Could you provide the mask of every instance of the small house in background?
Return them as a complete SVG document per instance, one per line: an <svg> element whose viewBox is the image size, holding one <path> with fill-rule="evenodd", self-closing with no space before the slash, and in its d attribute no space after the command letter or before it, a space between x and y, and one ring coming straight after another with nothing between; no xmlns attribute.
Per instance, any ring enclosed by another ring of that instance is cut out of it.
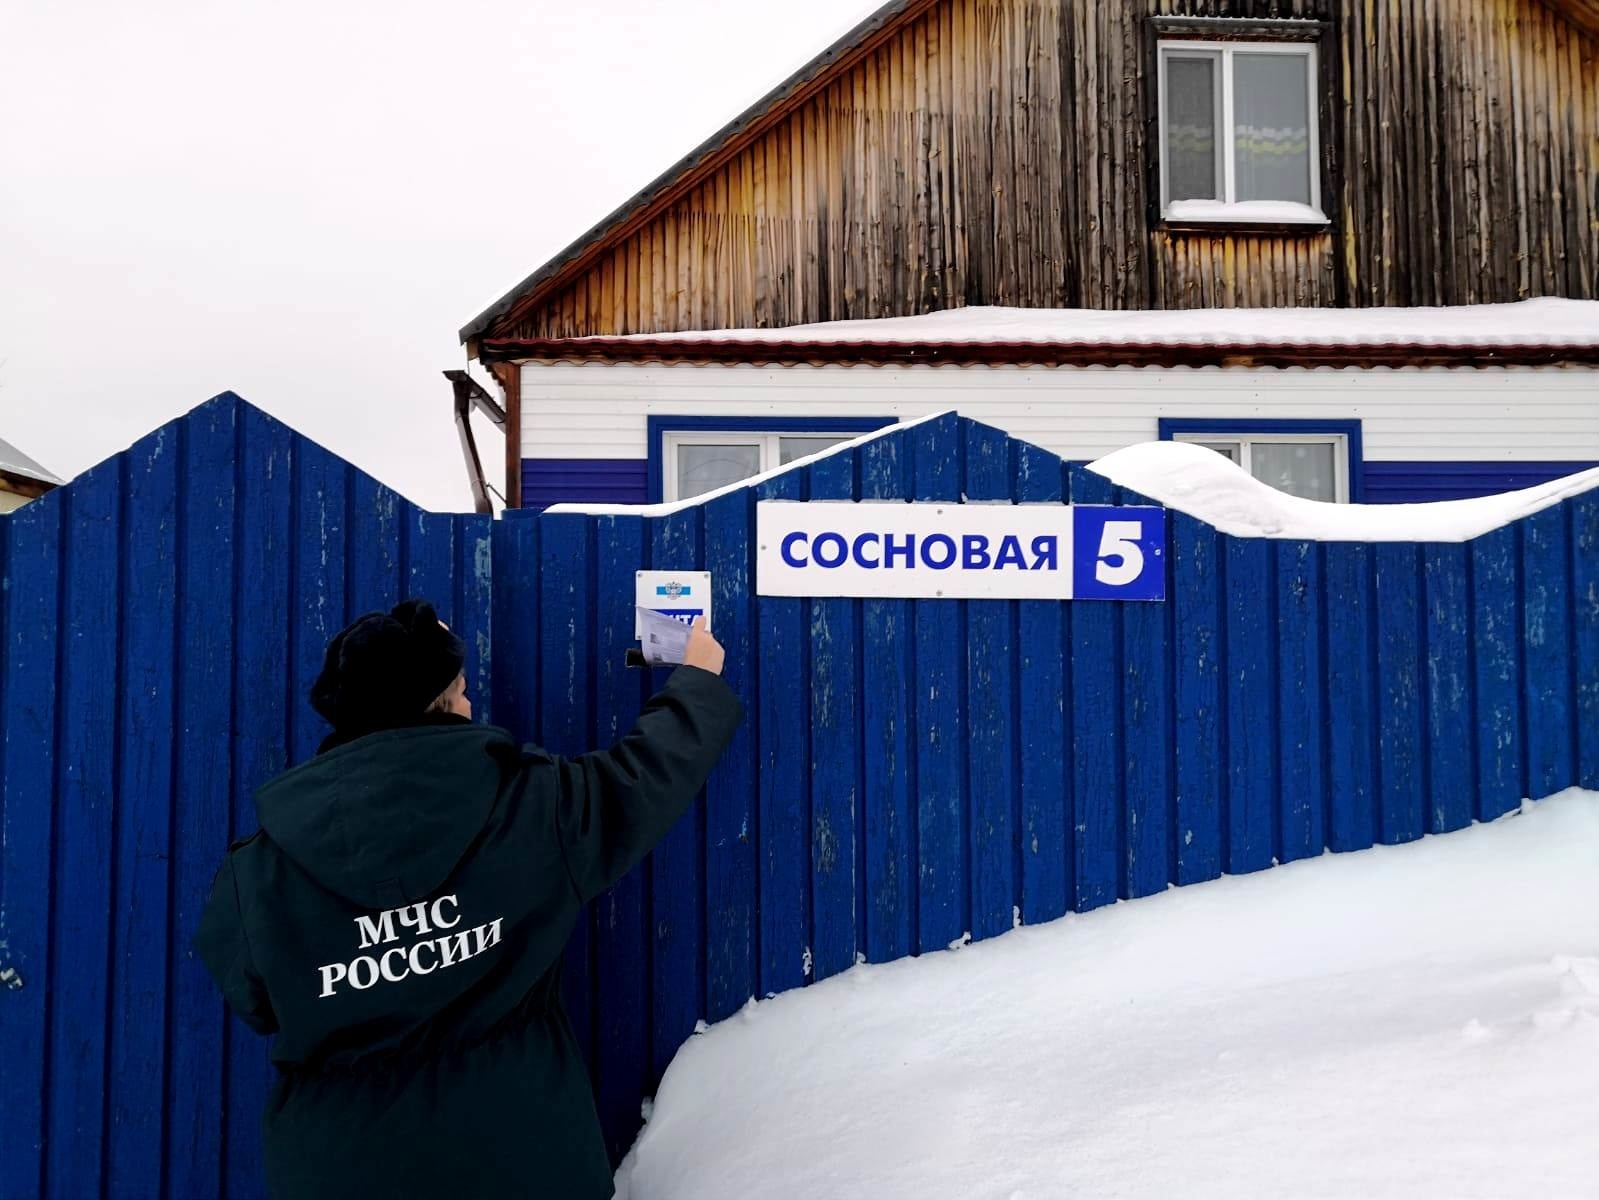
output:
<svg viewBox="0 0 1599 1200"><path fill-rule="evenodd" d="M1396 0L1380 5L1338 0L894 0L467 325L461 338L502 388L510 505L682 500L904 417L953 408L1077 461L1155 437L1200 441L1286 492L1323 500L1383 502L1466 497L1526 486L1599 464L1599 5L1592 0Z"/></svg>
<svg viewBox="0 0 1599 1200"><path fill-rule="evenodd" d="M10 444L0 439L0 514L11 512L29 501L45 494L64 482Z"/></svg>

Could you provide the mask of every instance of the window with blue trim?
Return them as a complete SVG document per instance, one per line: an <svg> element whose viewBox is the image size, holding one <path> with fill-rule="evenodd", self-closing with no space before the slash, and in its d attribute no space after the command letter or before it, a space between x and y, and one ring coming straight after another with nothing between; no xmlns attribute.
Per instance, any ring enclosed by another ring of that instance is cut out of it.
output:
<svg viewBox="0 0 1599 1200"><path fill-rule="evenodd" d="M895 423L895 418L716 418L652 416L649 420L650 479L652 496L666 502L689 499L790 464L848 440Z"/></svg>
<svg viewBox="0 0 1599 1200"><path fill-rule="evenodd" d="M1348 502L1361 500L1362 437L1359 421L1250 421L1161 419L1160 438L1198 444L1219 453L1259 480L1290 495L1326 502Z"/></svg>

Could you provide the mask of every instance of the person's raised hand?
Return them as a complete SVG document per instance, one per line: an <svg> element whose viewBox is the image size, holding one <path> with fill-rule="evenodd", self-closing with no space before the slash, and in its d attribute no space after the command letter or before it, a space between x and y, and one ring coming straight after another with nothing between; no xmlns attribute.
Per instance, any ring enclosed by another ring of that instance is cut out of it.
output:
<svg viewBox="0 0 1599 1200"><path fill-rule="evenodd" d="M684 654L684 665L698 668L716 675L722 674L725 657L725 650L710 632L706 618L702 616L695 620Z"/></svg>

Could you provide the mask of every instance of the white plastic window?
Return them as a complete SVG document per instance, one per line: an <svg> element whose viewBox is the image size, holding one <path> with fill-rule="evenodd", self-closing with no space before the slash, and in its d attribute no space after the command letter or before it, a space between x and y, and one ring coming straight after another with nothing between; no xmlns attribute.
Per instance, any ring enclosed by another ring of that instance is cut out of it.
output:
<svg viewBox="0 0 1599 1200"><path fill-rule="evenodd" d="M1236 436L1224 432L1176 434L1173 439L1201 445L1225 456L1261 481L1286 493L1308 499L1331 502L1348 502L1350 496L1347 436L1340 434L1240 434Z"/></svg>
<svg viewBox="0 0 1599 1200"><path fill-rule="evenodd" d="M1161 204L1164 217L1174 220L1324 223L1320 192L1316 46L1306 43L1194 42L1162 41L1159 56Z"/></svg>
<svg viewBox="0 0 1599 1200"><path fill-rule="evenodd" d="M665 501L689 499L788 464L859 435L853 434L825 435L796 430L792 432L760 433L683 431L663 433L663 461L662 482Z"/></svg>

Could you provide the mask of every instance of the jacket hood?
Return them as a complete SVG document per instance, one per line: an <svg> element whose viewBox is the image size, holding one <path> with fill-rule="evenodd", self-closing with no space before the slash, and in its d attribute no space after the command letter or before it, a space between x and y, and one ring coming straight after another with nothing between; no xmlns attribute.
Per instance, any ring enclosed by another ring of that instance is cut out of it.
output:
<svg viewBox="0 0 1599 1200"><path fill-rule="evenodd" d="M521 755L510 734L495 727L466 724L398 729L372 734L324 753L264 785L255 795L260 825L280 848L322 887L371 910L399 907L429 895L449 877L483 828L495 804L502 780Z"/></svg>

